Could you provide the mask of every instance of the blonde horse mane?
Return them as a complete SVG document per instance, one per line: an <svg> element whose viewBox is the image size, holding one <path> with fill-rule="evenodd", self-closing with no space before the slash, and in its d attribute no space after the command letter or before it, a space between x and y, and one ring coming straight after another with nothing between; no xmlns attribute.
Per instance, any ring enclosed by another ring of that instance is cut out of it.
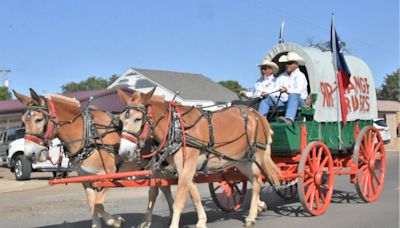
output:
<svg viewBox="0 0 400 228"><path fill-rule="evenodd" d="M54 94L50 94L49 96L48 94L48 99L53 101L69 105L71 105L77 108L78 110L80 107L80 103L77 99L68 97L62 95Z"/></svg>

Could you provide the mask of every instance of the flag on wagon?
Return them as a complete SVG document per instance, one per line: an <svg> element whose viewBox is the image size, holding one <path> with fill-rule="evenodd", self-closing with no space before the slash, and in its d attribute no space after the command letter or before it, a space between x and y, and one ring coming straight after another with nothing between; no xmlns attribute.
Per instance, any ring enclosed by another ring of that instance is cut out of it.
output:
<svg viewBox="0 0 400 228"><path fill-rule="evenodd" d="M347 105L346 105L344 93L350 83L350 78L351 74L343 54L343 48L340 41L340 38L338 37L335 28L334 19L332 16L331 33L331 49L335 66L337 73L337 80L338 84L337 87L339 91L340 102L341 104L342 123L345 124L347 123Z"/></svg>

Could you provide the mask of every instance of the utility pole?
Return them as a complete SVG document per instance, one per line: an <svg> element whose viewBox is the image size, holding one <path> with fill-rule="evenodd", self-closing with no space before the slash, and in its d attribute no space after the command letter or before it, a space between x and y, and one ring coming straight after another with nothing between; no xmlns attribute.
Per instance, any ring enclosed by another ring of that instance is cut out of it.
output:
<svg viewBox="0 0 400 228"><path fill-rule="evenodd" d="M9 85L7 74L11 72L11 70L10 69L2 68L4 69L0 69L0 74L1 72L3 77L2 80L2 86L6 87L7 89Z"/></svg>

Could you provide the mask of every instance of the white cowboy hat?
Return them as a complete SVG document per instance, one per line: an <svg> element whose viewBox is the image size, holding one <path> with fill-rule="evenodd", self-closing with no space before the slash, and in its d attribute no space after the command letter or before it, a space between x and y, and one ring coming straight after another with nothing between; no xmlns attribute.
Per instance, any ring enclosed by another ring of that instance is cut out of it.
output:
<svg viewBox="0 0 400 228"><path fill-rule="evenodd" d="M262 63L257 65L260 67L265 66L271 67L273 69L273 73L274 75L278 73L279 69L278 65L275 63L266 59L264 59Z"/></svg>
<svg viewBox="0 0 400 228"><path fill-rule="evenodd" d="M288 52L288 54L286 55L282 55L279 59L278 61L281 62L291 62L291 61L295 62L299 65L305 65L305 61L301 56L294 52Z"/></svg>

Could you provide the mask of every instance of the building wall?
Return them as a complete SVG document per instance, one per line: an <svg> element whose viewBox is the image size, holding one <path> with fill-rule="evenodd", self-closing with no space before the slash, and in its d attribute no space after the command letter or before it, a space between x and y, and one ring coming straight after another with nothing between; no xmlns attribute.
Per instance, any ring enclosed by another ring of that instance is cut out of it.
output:
<svg viewBox="0 0 400 228"><path fill-rule="evenodd" d="M9 128L12 127L17 127L22 126L21 113L16 113L12 114L4 114L0 115L0 130L4 130Z"/></svg>

